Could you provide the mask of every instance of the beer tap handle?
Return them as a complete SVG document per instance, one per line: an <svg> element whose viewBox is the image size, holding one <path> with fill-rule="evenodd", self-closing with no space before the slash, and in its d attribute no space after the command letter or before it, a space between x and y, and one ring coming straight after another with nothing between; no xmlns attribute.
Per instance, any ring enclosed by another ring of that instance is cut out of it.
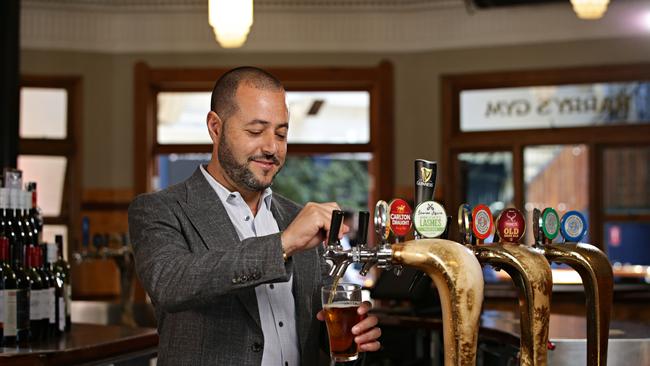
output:
<svg viewBox="0 0 650 366"><path fill-rule="evenodd" d="M416 159L414 163L415 185L414 207L425 201L433 200L435 188L437 169L437 163L434 161L430 161L422 159Z"/></svg>
<svg viewBox="0 0 650 366"><path fill-rule="evenodd" d="M327 246L337 246L341 244L338 237L342 221L344 216L344 212L339 210L334 210L332 214L331 222L330 226L328 239Z"/></svg>
<svg viewBox="0 0 650 366"><path fill-rule="evenodd" d="M359 212L359 217L357 234L357 238L356 242L362 247L367 246L368 229L370 216L369 212L365 211Z"/></svg>

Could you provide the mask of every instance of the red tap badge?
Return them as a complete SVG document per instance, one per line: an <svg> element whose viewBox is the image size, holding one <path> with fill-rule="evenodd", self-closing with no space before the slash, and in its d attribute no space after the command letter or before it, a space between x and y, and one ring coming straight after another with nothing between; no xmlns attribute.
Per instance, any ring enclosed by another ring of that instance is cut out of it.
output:
<svg viewBox="0 0 650 366"><path fill-rule="evenodd" d="M502 211L497 220L497 231L502 242L518 243L525 233L525 219L522 213L515 208L509 208Z"/></svg>
<svg viewBox="0 0 650 366"><path fill-rule="evenodd" d="M475 206L472 212L472 230L475 237L481 240L484 240L488 238L494 230L494 226L493 219L490 209L485 205L481 204L476 206Z"/></svg>
<svg viewBox="0 0 650 366"><path fill-rule="evenodd" d="M412 210L406 201L399 199L395 199L390 202L389 207L389 226L391 231L398 237L402 237L407 235L411 227L412 221Z"/></svg>

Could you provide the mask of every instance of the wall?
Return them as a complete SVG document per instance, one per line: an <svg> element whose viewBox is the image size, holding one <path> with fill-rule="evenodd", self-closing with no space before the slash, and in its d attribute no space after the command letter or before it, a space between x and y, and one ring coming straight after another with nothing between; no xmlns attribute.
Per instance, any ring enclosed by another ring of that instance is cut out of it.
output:
<svg viewBox="0 0 650 366"><path fill-rule="evenodd" d="M263 66L336 66L375 65L382 59L391 60L395 71L395 182L398 188L412 186L412 161L416 158L441 159L441 130L440 79L441 74L547 68L574 66L650 62L650 41L646 38L635 38L548 43L514 46L462 49L409 53L247 53L235 52L213 53L173 53L113 54L23 50L21 54L21 74L59 74L83 76L83 188L88 189L128 189L132 187L133 124L133 65L141 60L154 67L219 67L252 64Z"/></svg>

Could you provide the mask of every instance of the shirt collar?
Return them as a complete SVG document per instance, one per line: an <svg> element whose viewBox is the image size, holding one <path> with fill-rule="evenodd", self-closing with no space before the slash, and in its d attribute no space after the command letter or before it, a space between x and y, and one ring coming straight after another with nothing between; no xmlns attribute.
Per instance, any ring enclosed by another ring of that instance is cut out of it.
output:
<svg viewBox="0 0 650 366"><path fill-rule="evenodd" d="M237 191L232 192L225 187L214 178L207 170L204 165L200 165L200 169L207 181L217 194L224 205L227 203L233 204L238 197L242 199L241 194ZM267 187L262 193L261 198L261 202L264 202L265 206L269 211L271 209L272 197L272 191L270 187Z"/></svg>

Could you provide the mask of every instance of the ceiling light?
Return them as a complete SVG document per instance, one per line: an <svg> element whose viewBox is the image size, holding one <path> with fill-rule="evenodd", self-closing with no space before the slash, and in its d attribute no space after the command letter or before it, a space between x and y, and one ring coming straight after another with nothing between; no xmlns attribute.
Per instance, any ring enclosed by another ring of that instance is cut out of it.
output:
<svg viewBox="0 0 650 366"><path fill-rule="evenodd" d="M574 10L579 18L582 19L593 20L601 18L603 16L607 9L608 4L610 0L571 0L572 5Z"/></svg>
<svg viewBox="0 0 650 366"><path fill-rule="evenodd" d="M213 27L216 40L223 48L237 48L242 46L245 42L253 22L253 0L209 0L208 8L209 16L209 24Z"/></svg>

